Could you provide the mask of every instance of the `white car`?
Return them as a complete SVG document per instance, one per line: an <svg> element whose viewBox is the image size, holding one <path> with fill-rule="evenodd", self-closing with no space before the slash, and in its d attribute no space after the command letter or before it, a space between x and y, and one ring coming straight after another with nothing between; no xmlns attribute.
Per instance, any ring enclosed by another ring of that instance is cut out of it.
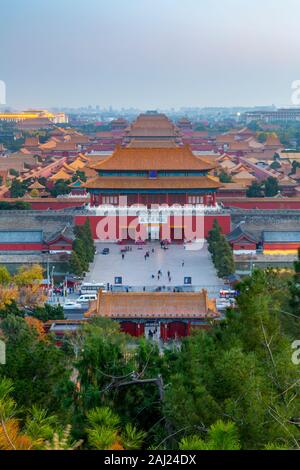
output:
<svg viewBox="0 0 300 470"><path fill-rule="evenodd" d="M84 294L79 297L76 302L79 303L90 303L88 302L93 301L97 300L97 293L92 294L92 293L88 294Z"/></svg>
<svg viewBox="0 0 300 470"><path fill-rule="evenodd" d="M74 301L68 300L67 300L64 305L64 309L77 309L82 308L82 305L79 303Z"/></svg>

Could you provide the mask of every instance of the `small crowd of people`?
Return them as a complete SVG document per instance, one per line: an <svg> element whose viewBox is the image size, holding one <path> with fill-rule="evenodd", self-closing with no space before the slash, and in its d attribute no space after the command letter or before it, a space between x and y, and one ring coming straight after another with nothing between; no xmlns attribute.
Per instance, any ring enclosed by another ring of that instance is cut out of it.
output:
<svg viewBox="0 0 300 470"><path fill-rule="evenodd" d="M153 332L151 329L150 329L148 333L149 338L153 338L157 333L158 329L156 326Z"/></svg>
<svg viewBox="0 0 300 470"><path fill-rule="evenodd" d="M162 271L160 269L157 274L157 279L160 280L163 275ZM170 270L169 272L168 270L167 275L169 282L171 282L171 279L172 281ZM155 279L155 275L153 274L152 273L152 277L153 281Z"/></svg>

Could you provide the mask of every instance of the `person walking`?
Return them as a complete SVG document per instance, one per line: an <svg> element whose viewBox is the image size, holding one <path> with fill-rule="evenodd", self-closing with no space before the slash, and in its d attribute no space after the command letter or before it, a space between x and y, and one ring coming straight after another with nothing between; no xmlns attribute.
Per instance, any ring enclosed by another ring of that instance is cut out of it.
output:
<svg viewBox="0 0 300 470"><path fill-rule="evenodd" d="M182 263L182 267L184 267L185 263L183 259Z"/></svg>
<svg viewBox="0 0 300 470"><path fill-rule="evenodd" d="M124 252L123 254L122 252L122 260L124 260L125 256Z"/></svg>

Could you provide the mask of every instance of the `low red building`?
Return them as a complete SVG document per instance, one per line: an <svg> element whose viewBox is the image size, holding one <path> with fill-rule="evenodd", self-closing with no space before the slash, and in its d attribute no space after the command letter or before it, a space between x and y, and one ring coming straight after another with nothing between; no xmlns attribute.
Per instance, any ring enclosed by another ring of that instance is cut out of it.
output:
<svg viewBox="0 0 300 470"><path fill-rule="evenodd" d="M254 235L245 229L243 221L229 234L226 236L227 240L230 244L233 250L234 254L255 254L260 240Z"/></svg>
<svg viewBox="0 0 300 470"><path fill-rule="evenodd" d="M72 245L74 238L73 229L67 225L59 230L48 233L44 233L43 229L20 229L18 228L6 230L0 229L0 251L19 252L45 251L51 253L70 253L72 250Z"/></svg>
<svg viewBox="0 0 300 470"><path fill-rule="evenodd" d="M110 319L119 322L121 330L135 337L139 337L144 336L147 328L156 326L159 332L160 339L164 341L175 339L190 335L191 329L195 328L200 329L209 329L212 325L220 316L217 310L215 301L208 298L207 291L204 290L197 292L104 292L100 291L97 300L85 315L88 318L97 316Z"/></svg>

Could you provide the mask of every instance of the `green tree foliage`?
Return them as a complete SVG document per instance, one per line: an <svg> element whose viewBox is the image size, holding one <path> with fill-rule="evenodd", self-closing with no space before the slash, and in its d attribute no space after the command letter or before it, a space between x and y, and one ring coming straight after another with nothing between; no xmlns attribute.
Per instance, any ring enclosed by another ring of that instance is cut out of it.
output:
<svg viewBox="0 0 300 470"><path fill-rule="evenodd" d="M294 263L294 274L293 279L290 283L289 287L290 291L290 306L294 315L298 316L300 319L300 248L298 251L298 258Z"/></svg>
<svg viewBox="0 0 300 470"><path fill-rule="evenodd" d="M78 180L78 179L84 182L88 181L87 180L87 178L84 171L79 170L78 169L72 177L72 181L74 182Z"/></svg>
<svg viewBox="0 0 300 470"><path fill-rule="evenodd" d="M4 286L8 286L11 281L11 276L8 271L6 267L4 266L0 266L0 285Z"/></svg>
<svg viewBox="0 0 300 470"><path fill-rule="evenodd" d="M140 449L143 441L145 437L145 433L136 429L131 423L127 423L124 428L124 430L120 430L120 418L107 407L99 407L94 409L93 409L87 413L87 417L89 426L87 429L88 441L90 448L98 450L114 450L112 449L121 450L135 450Z"/></svg>
<svg viewBox="0 0 300 470"><path fill-rule="evenodd" d="M270 166L271 169L276 170L280 169L281 167L281 165L278 160L275 160L275 162L274 160Z"/></svg>
<svg viewBox="0 0 300 470"><path fill-rule="evenodd" d="M18 201L11 203L13 202L0 201L0 210L30 210L31 208L31 204L23 201Z"/></svg>
<svg viewBox="0 0 300 470"><path fill-rule="evenodd" d="M133 423L139 429L149 429L145 445L151 445L159 442L164 434L165 425L162 421L162 404L157 383L153 382L146 382L134 383L135 380L159 379L159 375L166 370L164 356L160 356L158 348L153 344L144 340L134 345L131 337L119 332L119 328L117 324L104 319L97 319L90 325L84 326L83 337L74 348L80 351L77 361L77 368L81 385L80 398L76 412L77 418L76 423L85 422L85 416L88 411L96 407L106 406L111 408L112 404L114 413L121 417L124 424ZM138 435L134 429L124 427L122 443L127 448L136 448L135 440ZM132 344L129 350L127 344Z"/></svg>
<svg viewBox="0 0 300 470"><path fill-rule="evenodd" d="M70 272L77 276L81 277L84 271L82 263L78 255L75 251L73 251L70 257L69 262L69 268Z"/></svg>
<svg viewBox="0 0 300 470"><path fill-rule="evenodd" d="M34 405L27 410L21 410L13 397L14 388L13 383L10 379L0 378L0 450L73 450L81 446L82 441L74 442L71 438L71 428L68 424L64 429L60 424L56 415L48 415L46 411Z"/></svg>
<svg viewBox="0 0 300 470"><path fill-rule="evenodd" d="M67 361L62 352L50 341L44 341L39 338L37 333L34 329L30 327L24 319L13 315L9 315L1 321L0 326L6 345L6 364L1 366L0 371L0 377L5 377L13 380L14 386L14 396L18 402L25 406L30 407L34 405L41 405L47 409L56 410L61 409L61 401L56 394L56 391L62 383L67 383L70 371L68 373Z"/></svg>
<svg viewBox="0 0 300 470"><path fill-rule="evenodd" d="M19 171L15 170L16 169L11 168L9 171L12 176L18 177L19 175Z"/></svg>
<svg viewBox="0 0 300 470"><path fill-rule="evenodd" d="M300 163L299 162L294 160L292 163L292 169L290 175L292 175L296 174L297 170L300 166Z"/></svg>
<svg viewBox="0 0 300 470"><path fill-rule="evenodd" d="M258 122L256 121L252 121L248 124L248 128L253 131L256 132L261 131L261 128Z"/></svg>
<svg viewBox="0 0 300 470"><path fill-rule="evenodd" d="M263 191L262 184L257 182L255 179L251 184L247 190L246 195L246 196L250 198L259 198L264 196Z"/></svg>
<svg viewBox="0 0 300 470"><path fill-rule="evenodd" d="M19 308L15 300L13 300L8 304L3 307L5 308L0 308L0 319L5 318L11 315L13 315L17 317L24 317L25 313L24 311Z"/></svg>
<svg viewBox="0 0 300 470"><path fill-rule="evenodd" d="M268 178L262 182L257 182L256 180L252 182L246 193L246 196L250 198L260 198L265 196L266 197L273 197L278 194L279 190L279 186L278 181L275 177L270 177Z"/></svg>
<svg viewBox="0 0 300 470"><path fill-rule="evenodd" d="M201 439L199 436L195 435L188 437L182 439L179 445L179 449L183 451L196 450L240 450L240 444L238 436L238 432L236 427L234 423L229 422L225 423L220 420L211 426L208 431L208 435L206 439Z"/></svg>
<svg viewBox="0 0 300 470"><path fill-rule="evenodd" d="M53 306L45 303L43 307L35 307L31 312L30 310L30 315L39 320L43 322L46 322L50 320L63 320L64 318L64 311L62 306L61 305Z"/></svg>
<svg viewBox="0 0 300 470"><path fill-rule="evenodd" d="M12 198L16 198L23 197L25 194L27 190L27 186L25 182L21 182L16 178L12 180L12 181L10 189L10 193Z"/></svg>
<svg viewBox="0 0 300 470"><path fill-rule="evenodd" d="M41 336L26 318L22 318L14 308L0 319L1 338L6 342L7 364L0 367L0 449L39 449L92 449L133 450L142 448L194 450L279 449L300 449L300 430L299 426L300 406L299 366L293 364L291 343L299 333L299 296L293 299L293 288L298 287L300 272L300 253L296 264L294 278L277 270L256 270L238 285L237 305L211 331L193 331L191 336L182 340L180 347L170 344L162 350L154 342L132 337L120 332L118 323L102 318L94 319L76 332L65 337L66 348L58 349L51 336ZM224 236L216 221L209 235L209 245L212 254ZM47 319L56 314L50 309L46 318L38 308L36 315ZM288 318L296 319L294 324L285 323Z"/></svg>
<svg viewBox="0 0 300 470"><path fill-rule="evenodd" d="M265 143L267 139L267 133L263 132L260 132L257 137L257 141L260 143Z"/></svg>
<svg viewBox="0 0 300 470"><path fill-rule="evenodd" d="M277 179L273 177L268 177L264 182L264 186L265 196L268 197L273 197L277 195L279 191L279 186L278 181Z"/></svg>
<svg viewBox="0 0 300 470"><path fill-rule="evenodd" d="M73 243L73 251L69 263L70 271L74 274L81 276L84 272L88 271L89 263L93 262L95 254L95 247L93 239L89 220L87 219L85 223L80 226L76 226L74 230L76 238Z"/></svg>
<svg viewBox="0 0 300 470"><path fill-rule="evenodd" d="M275 152L273 156L273 160L278 162L279 161L281 160L280 154L276 152Z"/></svg>
<svg viewBox="0 0 300 470"><path fill-rule="evenodd" d="M224 170L222 170L219 175L220 182L224 183L228 183L232 182L232 178L231 175L230 175Z"/></svg>
<svg viewBox="0 0 300 470"><path fill-rule="evenodd" d="M39 179L38 177L38 182L42 185L46 187L47 187L48 181L46 177L40 177Z"/></svg>
<svg viewBox="0 0 300 470"><path fill-rule="evenodd" d="M182 350L178 356L178 363L173 366L174 373L169 381L171 385L167 390L165 408L167 416L175 422L175 428L190 428L189 435L194 434L194 431L208 427L225 417L236 424L242 448L251 449L262 449L270 443L298 449L300 436L299 426L295 425L291 417L298 417L300 412L298 368L292 363L290 341L282 332L280 318L280 300L276 298L273 276L266 272L255 270L253 275L239 285L238 308L227 315L227 320L209 334L201 333L183 342Z"/></svg>
<svg viewBox="0 0 300 470"><path fill-rule="evenodd" d="M70 181L68 180L66 181L62 179L60 179L56 181L53 187L53 188L50 189L50 192L53 197L57 197L59 195L69 194L71 192L71 188L69 187Z"/></svg>
<svg viewBox="0 0 300 470"><path fill-rule="evenodd" d="M227 242L226 238L222 233L221 229L216 218L213 225L213 229L209 232L208 239L208 249L212 255L212 259L217 271L220 278L228 276L235 272L235 265L232 250L229 243Z"/></svg>

